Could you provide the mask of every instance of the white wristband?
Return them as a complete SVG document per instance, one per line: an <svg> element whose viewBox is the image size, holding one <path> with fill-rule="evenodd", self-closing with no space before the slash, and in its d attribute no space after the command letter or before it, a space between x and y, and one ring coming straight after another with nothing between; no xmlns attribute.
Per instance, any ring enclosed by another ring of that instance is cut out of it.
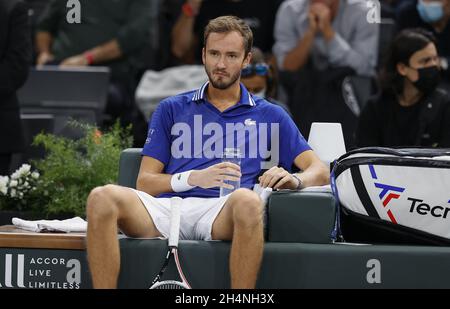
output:
<svg viewBox="0 0 450 309"><path fill-rule="evenodd" d="M175 174L171 177L171 186L174 192L183 192L188 191L196 187L188 184L188 180L192 170L184 172Z"/></svg>

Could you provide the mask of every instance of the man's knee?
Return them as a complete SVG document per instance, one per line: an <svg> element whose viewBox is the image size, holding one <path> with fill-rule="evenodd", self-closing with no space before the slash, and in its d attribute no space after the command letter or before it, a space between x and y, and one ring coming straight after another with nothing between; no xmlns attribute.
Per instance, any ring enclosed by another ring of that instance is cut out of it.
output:
<svg viewBox="0 0 450 309"><path fill-rule="evenodd" d="M239 189L233 193L230 197L233 209L233 220L235 224L239 224L247 226L251 225L255 225L262 222L263 214L263 207L262 202L259 196L254 192L250 190L246 189Z"/></svg>
<svg viewBox="0 0 450 309"><path fill-rule="evenodd" d="M104 185L106 186L97 187L93 189L90 193L88 197L86 208L87 218L91 221L96 220L100 220L113 217L118 215L118 209L117 205L113 202L116 189L118 188L114 185Z"/></svg>

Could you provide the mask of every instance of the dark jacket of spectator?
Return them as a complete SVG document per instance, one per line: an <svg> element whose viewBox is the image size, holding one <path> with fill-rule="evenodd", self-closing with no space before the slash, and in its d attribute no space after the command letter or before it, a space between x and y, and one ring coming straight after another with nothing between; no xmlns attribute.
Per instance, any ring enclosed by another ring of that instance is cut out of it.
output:
<svg viewBox="0 0 450 309"><path fill-rule="evenodd" d="M121 0L113 1L109 0L81 1L81 24L67 22L68 9L65 1L57 0L51 0L39 20L38 32L50 33L52 37L51 52L54 57L54 62L59 63L68 58L82 53L111 40L116 39L122 54L119 58L104 62L98 64L110 67L112 71L112 80L126 81L145 66L143 55L150 43L151 7L149 0Z"/></svg>
<svg viewBox="0 0 450 309"><path fill-rule="evenodd" d="M405 29L398 34L391 45L384 65L379 75L380 94L368 102L361 113L356 134L356 144L360 147L371 146L392 147L397 146L450 147L450 99L447 92L437 87L440 79L439 59L432 33L422 29Z"/></svg>
<svg viewBox="0 0 450 309"><path fill-rule="evenodd" d="M31 42L30 29L26 5L22 1L14 0L1 0L0 3L0 156L4 156L22 150L24 141L21 126L19 107L16 91L23 85L27 78L29 67L31 60Z"/></svg>
<svg viewBox="0 0 450 309"><path fill-rule="evenodd" d="M356 136L356 144L360 147L376 146L389 147L411 146L434 147L450 147L450 99L446 92L438 89L417 104L407 107L399 105L397 98L386 93L371 99L367 104L360 116L358 128Z"/></svg>

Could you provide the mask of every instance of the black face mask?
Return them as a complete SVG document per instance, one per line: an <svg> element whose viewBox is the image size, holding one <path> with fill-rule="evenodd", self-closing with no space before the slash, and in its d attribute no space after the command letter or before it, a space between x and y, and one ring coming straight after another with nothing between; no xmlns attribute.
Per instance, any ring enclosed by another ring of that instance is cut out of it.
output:
<svg viewBox="0 0 450 309"><path fill-rule="evenodd" d="M435 90L436 86L437 87L441 80L441 72L439 67L437 66L433 66L429 67L423 68L417 70L419 74L419 79L415 82L413 82L413 84L417 89L423 93L427 94Z"/></svg>

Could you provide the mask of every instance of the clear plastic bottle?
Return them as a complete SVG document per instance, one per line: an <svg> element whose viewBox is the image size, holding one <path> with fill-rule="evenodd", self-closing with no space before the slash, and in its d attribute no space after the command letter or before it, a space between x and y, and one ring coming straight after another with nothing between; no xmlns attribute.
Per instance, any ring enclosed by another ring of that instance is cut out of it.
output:
<svg viewBox="0 0 450 309"><path fill-rule="evenodd" d="M236 164L240 166L241 164L241 154L240 149L234 148L225 148L223 153L222 162L230 162ZM221 186L220 189L220 197L227 195L240 188L240 179L237 181L231 181L227 180L223 182L225 183L233 186L235 188L231 189L225 188Z"/></svg>

